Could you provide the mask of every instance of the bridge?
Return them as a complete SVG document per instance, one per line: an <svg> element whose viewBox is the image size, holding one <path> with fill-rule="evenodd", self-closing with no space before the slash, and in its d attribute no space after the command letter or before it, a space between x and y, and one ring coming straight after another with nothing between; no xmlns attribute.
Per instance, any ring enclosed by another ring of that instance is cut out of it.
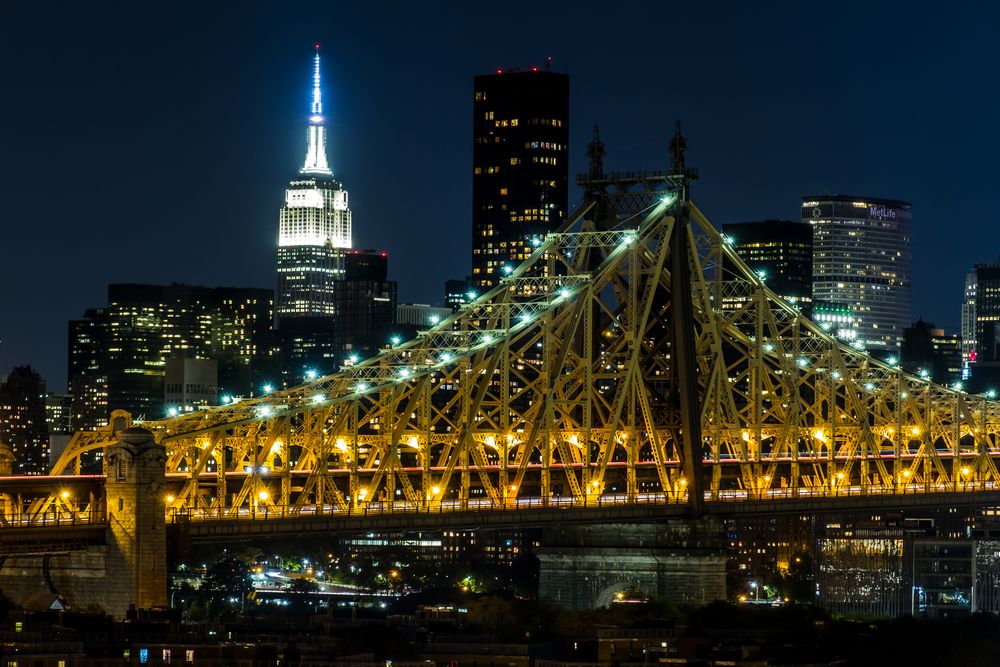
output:
<svg viewBox="0 0 1000 667"><path fill-rule="evenodd" d="M688 195L694 172L684 166L684 141L678 132L671 141L673 168L666 173L604 174L597 143L591 145L591 172L580 180L588 195L559 231L532 239L533 253L518 267L507 267L498 285L418 336L304 385L144 424L164 451L165 475L158 493L165 519L204 539L313 530L390 529L528 521L615 521L760 512L1000 503L1000 402L928 381L842 342L780 298L743 262ZM82 456L105 449L133 424L128 413L116 412L108 427L75 434L47 482L0 478L0 535L57 524L55 529L106 522L106 501L98 480L80 476ZM117 473L105 459L106 478Z"/></svg>

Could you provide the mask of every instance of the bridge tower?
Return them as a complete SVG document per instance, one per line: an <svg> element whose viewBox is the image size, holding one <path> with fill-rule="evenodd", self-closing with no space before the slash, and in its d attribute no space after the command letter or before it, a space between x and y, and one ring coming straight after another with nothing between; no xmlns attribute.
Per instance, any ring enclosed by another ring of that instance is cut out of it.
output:
<svg viewBox="0 0 1000 667"><path fill-rule="evenodd" d="M118 441L107 449L106 503L108 522L106 542L109 547L107 566L109 597L139 608L165 607L167 603L166 538L164 503L162 496L166 458L165 449L154 441L153 434L145 429L132 427L122 432Z"/></svg>

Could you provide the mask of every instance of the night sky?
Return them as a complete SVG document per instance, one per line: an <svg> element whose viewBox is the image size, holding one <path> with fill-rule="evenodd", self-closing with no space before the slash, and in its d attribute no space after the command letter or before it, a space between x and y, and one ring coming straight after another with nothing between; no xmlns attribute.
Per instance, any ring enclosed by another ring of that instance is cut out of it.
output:
<svg viewBox="0 0 1000 667"><path fill-rule="evenodd" d="M997 81L999 10L984 4L842 3L478 3L476 10L461 3L40 3L5 4L0 21L0 264L0 373L20 364L34 364L57 392L65 387L67 321L104 302L109 281L273 287L278 215L284 188L303 159L313 43L321 43L331 166L350 192L355 246L386 249L402 301L439 302L444 280L469 273L472 76L505 67L540 65L550 55L555 69L571 75L571 176L585 168L584 148L596 121L608 148L607 167L619 169L663 168L674 118L681 117L690 146L688 162L702 173L693 196L716 224L774 217L797 218L801 194L834 192L904 199L913 203L914 237L913 316L957 328L964 272L975 262L996 261L1000 247L996 208L1000 105ZM570 209L580 200L574 187Z"/></svg>

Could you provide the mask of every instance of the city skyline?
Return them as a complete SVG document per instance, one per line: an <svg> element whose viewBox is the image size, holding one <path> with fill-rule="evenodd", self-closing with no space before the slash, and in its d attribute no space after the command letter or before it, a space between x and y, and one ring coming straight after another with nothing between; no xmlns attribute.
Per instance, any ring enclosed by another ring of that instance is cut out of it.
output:
<svg viewBox="0 0 1000 667"><path fill-rule="evenodd" d="M470 116L473 77L502 67L540 65L546 56L575 79L570 116L570 174L582 171L591 125L600 123L610 169L663 168L673 117L682 117L692 149L688 159L703 172L693 196L717 222L794 216L804 192L865 193L914 203L914 318L921 317L952 329L958 326L963 277L972 264L994 261L1000 232L969 225L969 234L943 233L963 221L989 220L989 169L997 95L974 86L989 50L984 40L997 16L949 16L931 23L918 7L901 16L880 8L865 10L865 23L895 26L890 39L869 43L863 53L832 52L863 27L849 8L834 17L791 5L760 9L734 8L728 24L690 7L671 12L651 5L605 22L604 48L593 54L574 39L593 17L573 6L533 12L545 30L510 41L502 24L522 25L524 16L490 17L472 10L411 15L403 8L385 21L356 8L318 9L319 16L282 16L277 7L203 10L195 26L183 12L173 16L160 9L86 10L66 6L46 26L46 38L29 29L5 41L13 104L2 112L5 126L14 130L5 142L3 215L11 244L4 260L11 275L34 275L36 280L1 290L0 369L31 363L57 392L65 383L65 323L80 316L112 282L166 282L273 287L274 215L283 185L300 163L308 84L307 57L314 43L323 44L331 109L331 169L351 183L358 247L387 247L402 301L440 302L444 279L468 273L471 199ZM675 67L665 63L656 39L637 47L644 25L687 25L673 34L691 57ZM10 24L40 25L41 19L22 6ZM707 45L693 41L709 25L718 39ZM468 29L488 19L497 22L482 36ZM44 177L55 164L67 175L56 183ZM843 82L843 96L830 94L830 82ZM843 114L844 104L858 104L857 113ZM895 90L907 105L900 114ZM571 188L570 210L580 198ZM349 34L338 25L360 26Z"/></svg>

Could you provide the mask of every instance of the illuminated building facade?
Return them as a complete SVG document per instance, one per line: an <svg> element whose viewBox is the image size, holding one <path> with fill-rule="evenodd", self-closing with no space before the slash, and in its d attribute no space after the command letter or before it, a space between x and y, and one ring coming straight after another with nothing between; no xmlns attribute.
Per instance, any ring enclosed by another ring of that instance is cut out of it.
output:
<svg viewBox="0 0 1000 667"><path fill-rule="evenodd" d="M857 347L861 344L858 339L858 323L849 306L844 304L816 301L811 306L811 319L818 324L825 330L832 333L840 339Z"/></svg>
<svg viewBox="0 0 1000 667"><path fill-rule="evenodd" d="M847 304L858 322L859 346L871 352L895 352L902 338L903 329L910 323L912 250L911 245L911 207L909 203L895 200L832 195L809 195L802 198L802 220L813 227L813 300Z"/></svg>
<svg viewBox="0 0 1000 667"><path fill-rule="evenodd" d="M453 279L445 281L445 305L453 312L457 312L462 306L470 301L470 278L464 279Z"/></svg>
<svg viewBox="0 0 1000 667"><path fill-rule="evenodd" d="M14 368L0 383L0 443L7 444L14 456L12 470L13 474L42 474L48 470L48 429L46 417L46 400L45 383L41 376L29 366Z"/></svg>
<svg viewBox="0 0 1000 667"><path fill-rule="evenodd" d="M482 292L498 283L505 273L521 263L533 251L532 240L560 227L567 214L568 201L569 79L567 75L532 68L528 71L504 71L475 77L473 113L473 205L472 274L469 287Z"/></svg>
<svg viewBox="0 0 1000 667"><path fill-rule="evenodd" d="M135 417L158 418L165 415L165 377L167 360L173 358L214 359L218 365L219 391L239 395L250 395L263 378L273 373L271 324L273 320L273 292L267 289L245 288L209 288L178 284L168 285L111 284L108 288L108 305L103 308L87 310L83 320L70 322L69 384L73 395L74 428L85 429L105 424L112 409L126 409Z"/></svg>
<svg viewBox="0 0 1000 667"><path fill-rule="evenodd" d="M767 220L758 222L724 225L721 232L747 266L762 276L768 287L790 304L799 308L808 315L812 296L812 277L813 229L799 221Z"/></svg>
<svg viewBox="0 0 1000 667"><path fill-rule="evenodd" d="M977 271L974 269L966 274L961 311L961 322L962 356L964 368L968 369L969 364L974 363L977 357L976 348L976 321ZM967 371L963 374L967 376Z"/></svg>
<svg viewBox="0 0 1000 667"><path fill-rule="evenodd" d="M351 244L351 214L348 201L348 193L334 177L327 159L326 121L323 111L320 72L319 46L314 57L312 102L308 128L306 156L298 177L289 184L280 213L277 259L276 321L279 329L286 318L307 317L330 317L336 315L334 283L344 275L343 258Z"/></svg>

